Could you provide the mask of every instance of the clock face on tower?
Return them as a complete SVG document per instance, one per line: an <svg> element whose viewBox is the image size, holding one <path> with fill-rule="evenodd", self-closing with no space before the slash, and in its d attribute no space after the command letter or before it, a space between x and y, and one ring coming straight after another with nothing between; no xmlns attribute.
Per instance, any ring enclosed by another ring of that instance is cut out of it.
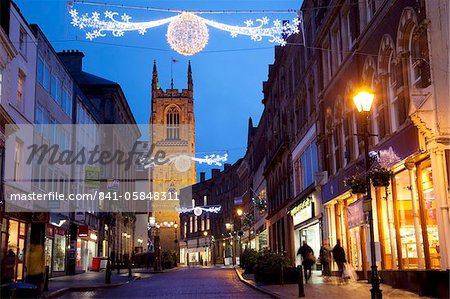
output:
<svg viewBox="0 0 450 299"><path fill-rule="evenodd" d="M172 187L169 187L167 192L175 196L177 193L177 191L175 187L174 186L170 186Z"/></svg>

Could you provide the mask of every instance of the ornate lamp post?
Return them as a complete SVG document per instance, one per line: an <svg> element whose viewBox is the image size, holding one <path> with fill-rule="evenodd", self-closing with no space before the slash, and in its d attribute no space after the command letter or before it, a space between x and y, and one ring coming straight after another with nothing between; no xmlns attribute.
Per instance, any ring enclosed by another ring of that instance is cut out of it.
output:
<svg viewBox="0 0 450 299"><path fill-rule="evenodd" d="M364 202L365 211L369 212L370 241L371 251L371 299L382 299L382 292L380 288L380 283L377 270L375 244L374 236L373 219L372 203L370 178L368 174L370 168L369 145L369 138L370 134L368 128L368 120L374 98L374 94L367 90L362 89L354 96L353 100L358 112L362 114L364 143L365 159L367 196Z"/></svg>
<svg viewBox="0 0 450 299"><path fill-rule="evenodd" d="M178 261L178 236L177 231L178 225L175 221L174 225L175 233L174 237L175 249L176 254L177 258L177 263Z"/></svg>

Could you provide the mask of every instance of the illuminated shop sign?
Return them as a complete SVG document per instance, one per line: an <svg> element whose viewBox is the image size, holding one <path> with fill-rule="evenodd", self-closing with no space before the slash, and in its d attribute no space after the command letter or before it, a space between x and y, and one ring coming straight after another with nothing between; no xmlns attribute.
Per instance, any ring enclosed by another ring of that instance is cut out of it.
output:
<svg viewBox="0 0 450 299"><path fill-rule="evenodd" d="M296 225L310 219L314 217L314 204L311 197L308 197L308 198L292 209L290 212L293 218L293 224Z"/></svg>

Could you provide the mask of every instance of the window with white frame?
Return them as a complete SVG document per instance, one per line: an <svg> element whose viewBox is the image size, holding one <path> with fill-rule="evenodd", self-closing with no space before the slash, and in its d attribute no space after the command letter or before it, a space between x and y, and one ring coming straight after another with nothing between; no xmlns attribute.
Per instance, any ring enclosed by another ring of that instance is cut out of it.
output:
<svg viewBox="0 0 450 299"><path fill-rule="evenodd" d="M187 226L188 226L187 222L184 222L184 226L183 233L184 238L188 237L187 236Z"/></svg>
<svg viewBox="0 0 450 299"><path fill-rule="evenodd" d="M19 32L19 49L22 54L26 55L27 47L27 33L25 29L21 25Z"/></svg>
<svg viewBox="0 0 450 299"><path fill-rule="evenodd" d="M198 216L195 216L194 219L194 232L197 232L198 230Z"/></svg>
<svg viewBox="0 0 450 299"><path fill-rule="evenodd" d="M14 179L16 182L21 180L22 178L22 157L23 143L21 140L17 139L15 144L14 161Z"/></svg>
<svg viewBox="0 0 450 299"><path fill-rule="evenodd" d="M19 110L23 111L25 106L24 102L25 100L25 94L24 96L25 90L25 83L26 77L25 73L21 70L19 70L18 77L18 81L16 102L16 106Z"/></svg>
<svg viewBox="0 0 450 299"><path fill-rule="evenodd" d="M203 197L203 205L206 206L208 205L208 197L209 196L205 195Z"/></svg>

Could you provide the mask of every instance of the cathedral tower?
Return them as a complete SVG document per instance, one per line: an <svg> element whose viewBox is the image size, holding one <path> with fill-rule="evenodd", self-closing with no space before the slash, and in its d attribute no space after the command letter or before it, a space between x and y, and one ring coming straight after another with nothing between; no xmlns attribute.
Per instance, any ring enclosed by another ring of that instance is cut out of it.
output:
<svg viewBox="0 0 450 299"><path fill-rule="evenodd" d="M166 194L166 200L151 200L151 214L160 225L159 231L161 251L177 251L177 244L174 240L179 240L180 228L176 229L174 224L179 222L179 215L175 208L180 207L180 201L170 200L179 197L181 188L195 184L196 180L195 161L191 158L195 156L195 129L192 69L189 61L187 76L187 88L181 90L175 89L172 80L170 88L164 91L159 85L159 81L156 63L155 61L153 67L149 139L151 144L155 145L155 151L164 151L167 158L171 159L170 163L163 165L151 167L149 171L149 184L151 192L162 194Z"/></svg>

